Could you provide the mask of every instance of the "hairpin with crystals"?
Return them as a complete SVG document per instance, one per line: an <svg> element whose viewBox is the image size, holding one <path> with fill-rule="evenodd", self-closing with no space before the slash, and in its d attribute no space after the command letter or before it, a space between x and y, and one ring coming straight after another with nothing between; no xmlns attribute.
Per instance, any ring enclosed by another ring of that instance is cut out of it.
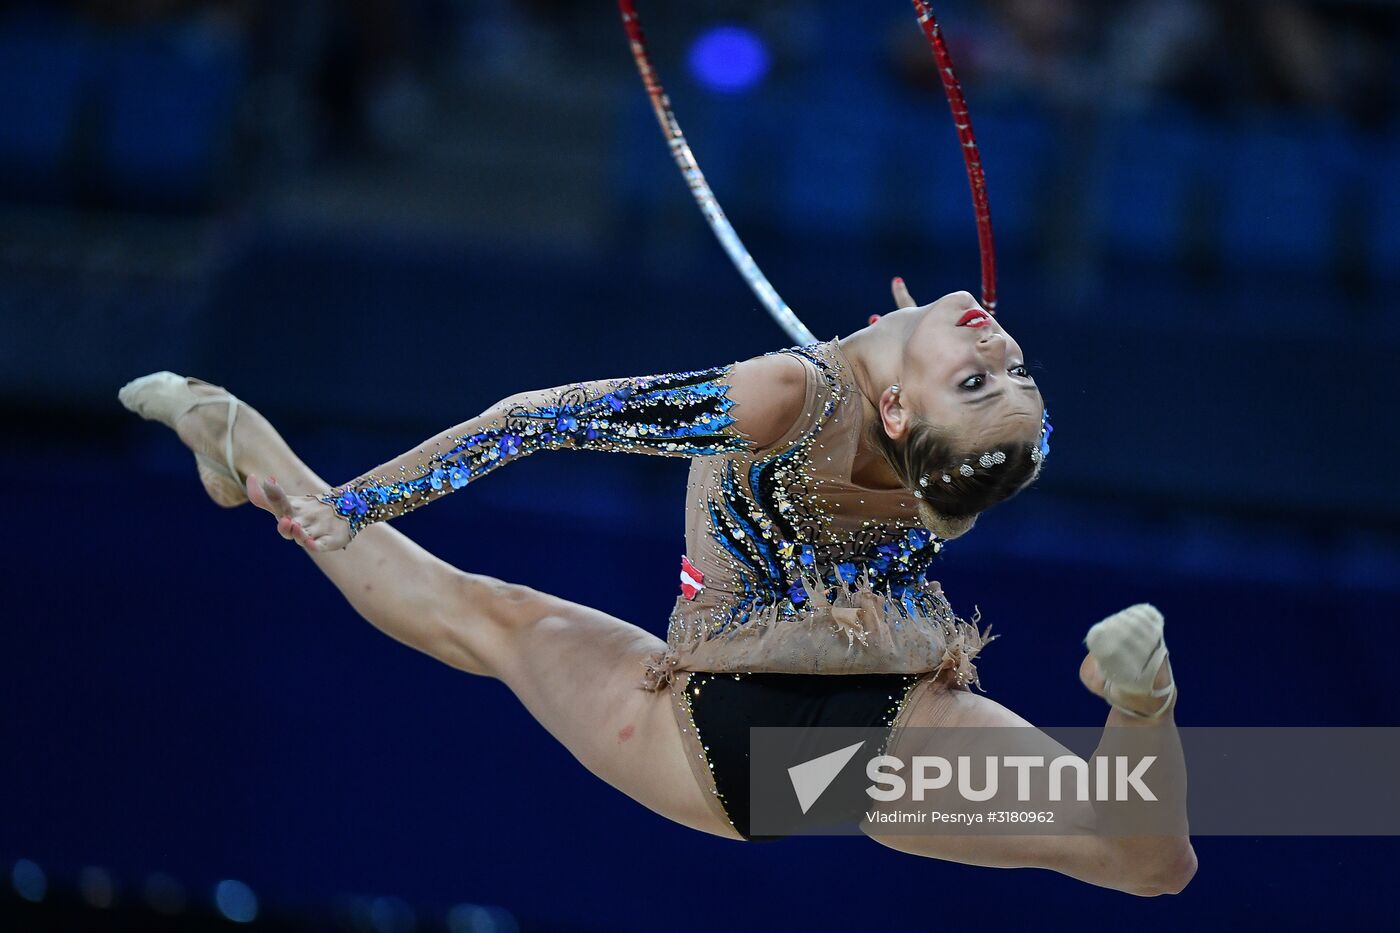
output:
<svg viewBox="0 0 1400 933"><path fill-rule="evenodd" d="M1040 464L1047 458L1050 449L1049 437L1053 430L1047 410L1043 408L1041 430L1038 441L1030 447L1030 456L1033 463ZM990 468L1006 462L1007 457L1004 451L999 450L981 453L976 459L976 465L984 469ZM963 477L971 477L976 473L972 463L964 462L957 467L957 473ZM925 475L919 478L920 489L913 491L916 498L925 498L922 489L930 485L930 475ZM943 483L952 483L952 475L948 472L942 472L939 478Z"/></svg>

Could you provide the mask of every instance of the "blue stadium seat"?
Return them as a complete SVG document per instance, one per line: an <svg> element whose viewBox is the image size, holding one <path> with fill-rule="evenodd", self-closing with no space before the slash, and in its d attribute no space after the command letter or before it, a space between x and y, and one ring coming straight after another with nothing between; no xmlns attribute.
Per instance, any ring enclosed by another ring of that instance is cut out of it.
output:
<svg viewBox="0 0 1400 933"><path fill-rule="evenodd" d="M788 223L800 231L861 237L875 229L881 205L881 185L890 147L897 141L891 131L892 123L872 97L866 107L852 108L848 99L838 99L818 93L799 103L784 116L786 125L778 132L787 144L782 160L785 168L779 181L784 197L783 211Z"/></svg>
<svg viewBox="0 0 1400 933"><path fill-rule="evenodd" d="M1221 242L1224 259L1232 264L1287 267L1294 270L1323 271L1332 258L1335 240L1335 221L1341 178L1337 159L1344 146L1344 137L1330 126L1301 124L1295 120L1285 124L1247 125L1236 130L1216 161L1220 168L1222 191Z"/></svg>
<svg viewBox="0 0 1400 933"><path fill-rule="evenodd" d="M1049 118L1043 112L1028 110L978 112L974 119L974 129L981 152L988 183L993 222L999 242L1004 239L1009 244L1026 243L1040 224L1048 206L1044 194L1047 189L1046 166L1057 143ZM972 217L964 170L962 199L963 217ZM955 129L949 125L947 133L951 144L956 149ZM939 119L946 116L946 111L938 114Z"/></svg>
<svg viewBox="0 0 1400 933"><path fill-rule="evenodd" d="M998 245L1007 248L1027 245L1044 213L1044 168L1053 143L1053 129L1044 114L1030 110L996 110L984 108L974 114L974 127L987 177L992 217ZM900 151L901 172L916 166L901 183L917 205L919 227L935 242L973 243L975 222L967 173L954 125L940 95L900 113L902 151L917 145L917 152Z"/></svg>
<svg viewBox="0 0 1400 933"><path fill-rule="evenodd" d="M71 165L76 127L82 98L85 45L76 31L32 27L28 24L8 20L0 34L0 189L11 195L45 198L62 197L71 192Z"/></svg>
<svg viewBox="0 0 1400 933"><path fill-rule="evenodd" d="M159 207L195 207L207 203L215 192L232 142L237 103L245 74L240 49L228 44L177 42L178 33L117 39L102 63L102 130L99 146L102 179L111 195L124 204Z"/></svg>
<svg viewBox="0 0 1400 933"><path fill-rule="evenodd" d="M1219 166L1212 147L1218 143L1207 128L1194 120L1172 112L1156 112L1116 125L1110 135L1108 167L1103 179L1104 214L1108 241L1115 251L1137 258L1170 262L1180 259L1187 235L1190 214Z"/></svg>
<svg viewBox="0 0 1400 933"><path fill-rule="evenodd" d="M1390 137L1374 149L1367 168L1367 186L1374 212L1372 216L1371 266L1377 279L1392 285L1400 281L1400 168L1400 133L1392 133Z"/></svg>
<svg viewBox="0 0 1400 933"><path fill-rule="evenodd" d="M624 203L650 205L665 194L667 177L674 184L679 185L669 152L659 129L649 99L640 92L631 96L622 109L617 132L618 150L612 162L619 197ZM687 123L681 127L688 131Z"/></svg>

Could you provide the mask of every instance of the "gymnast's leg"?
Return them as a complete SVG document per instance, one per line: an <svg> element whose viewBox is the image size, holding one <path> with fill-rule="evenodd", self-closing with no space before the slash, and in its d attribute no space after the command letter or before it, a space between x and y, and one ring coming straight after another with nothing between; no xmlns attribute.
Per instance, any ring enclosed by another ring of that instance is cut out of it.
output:
<svg viewBox="0 0 1400 933"><path fill-rule="evenodd" d="M894 849L928 857L988 867L1035 867L1053 870L1096 885L1145 896L1181 892L1196 871L1196 858L1188 836L1102 836L1089 833L1057 835L881 834L874 823L863 828L872 839ZM902 715L892 753L907 761L911 756L948 754L936 732L901 733L909 725L930 729L1032 726L1029 722L990 698L928 678L916 687ZM1160 751L1163 761L1180 761L1180 743L1171 709L1153 721L1132 718L1113 707L1105 725L1106 729L1136 729L1155 730L1140 736ZM1103 696L1104 680L1092 655L1081 666L1080 679L1092 691ZM1041 732L1046 760L1071 753ZM1086 803L1074 821L1085 827L1094 825L1091 807ZM1172 681L1168 663L1162 663L1155 686L1164 687ZM1098 753L1110 754L1106 739ZM1154 710L1150 704L1142 712Z"/></svg>
<svg viewBox="0 0 1400 933"><path fill-rule="evenodd" d="M534 717L593 773L653 811L683 825L730 838L739 837L716 813L688 762L668 693L640 690L644 659L665 646L655 635L598 611L521 586L460 570L439 559L385 523L364 528L348 548L328 553L305 552L365 619L390 636L463 671L498 678L512 690ZM234 426L235 464L255 505L278 514L278 497L324 491L331 487L302 462L265 418L244 403ZM226 425L223 405L205 405L189 410L175 427L182 440L194 450L217 451ZM280 488L262 485L266 476L275 477ZM197 394L218 391L196 384Z"/></svg>

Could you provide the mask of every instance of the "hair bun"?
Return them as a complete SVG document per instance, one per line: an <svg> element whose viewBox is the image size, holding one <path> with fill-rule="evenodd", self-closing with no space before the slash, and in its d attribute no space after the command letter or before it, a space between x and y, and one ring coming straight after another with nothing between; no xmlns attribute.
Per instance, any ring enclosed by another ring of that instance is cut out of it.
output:
<svg viewBox="0 0 1400 933"><path fill-rule="evenodd" d="M960 537L970 531L978 518L977 514L962 516L948 516L938 511L926 501L919 501L918 510L922 522L931 532L941 539L950 540Z"/></svg>

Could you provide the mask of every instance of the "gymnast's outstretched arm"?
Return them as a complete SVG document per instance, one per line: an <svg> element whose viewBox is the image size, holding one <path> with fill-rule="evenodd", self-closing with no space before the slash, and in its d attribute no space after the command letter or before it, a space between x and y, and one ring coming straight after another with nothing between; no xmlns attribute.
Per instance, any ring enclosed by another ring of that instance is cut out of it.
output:
<svg viewBox="0 0 1400 933"><path fill-rule="evenodd" d="M349 482L317 496L295 497L292 536L309 548L329 551L346 545L364 526L403 515L477 480L505 464L541 450L582 449L693 457L759 451L783 439L801 415L806 393L806 365L791 354L769 354L738 363L699 371L586 382L513 395Z"/></svg>

